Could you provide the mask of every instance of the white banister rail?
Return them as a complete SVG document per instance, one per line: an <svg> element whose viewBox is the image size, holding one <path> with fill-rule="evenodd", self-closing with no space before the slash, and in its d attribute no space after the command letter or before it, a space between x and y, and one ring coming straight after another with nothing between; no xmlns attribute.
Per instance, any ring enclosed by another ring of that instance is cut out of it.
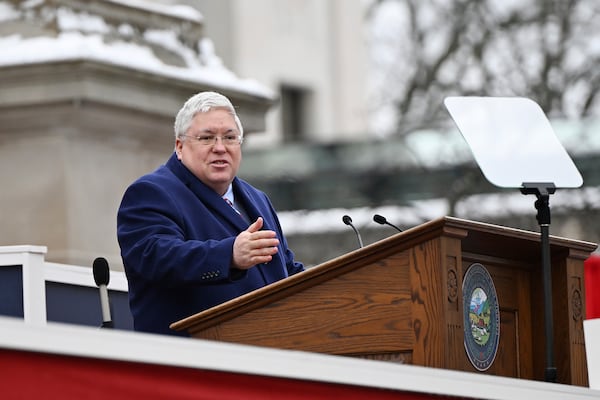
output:
<svg viewBox="0 0 600 400"><path fill-rule="evenodd" d="M47 321L46 296L46 282L54 282L86 287L96 287L92 267L88 267L46 262L45 257L47 250L47 246L21 245L13 246L0 246L0 268L16 266L20 266L22 273L23 318L25 323L32 324L45 325ZM111 270L108 289L127 293L128 287L126 278L123 272Z"/></svg>
<svg viewBox="0 0 600 400"><path fill-rule="evenodd" d="M587 361L589 382L589 387L593 389L600 390L600 318L587 320L583 321L585 340Z"/></svg>
<svg viewBox="0 0 600 400"><path fill-rule="evenodd" d="M94 280L92 267L78 266L74 265L46 262L44 266L45 280L49 282L65 283L78 286L91 287L97 287ZM110 270L110 275L109 282L107 286L109 290L128 292L128 284L124 273L119 271Z"/></svg>
<svg viewBox="0 0 600 400"><path fill-rule="evenodd" d="M25 323L46 325L46 302L45 287L44 264L45 255L47 252L47 247L43 246L23 245L16 246L0 246L0 268L8 266L13 266L18 265L22 267L23 295L23 315Z"/></svg>

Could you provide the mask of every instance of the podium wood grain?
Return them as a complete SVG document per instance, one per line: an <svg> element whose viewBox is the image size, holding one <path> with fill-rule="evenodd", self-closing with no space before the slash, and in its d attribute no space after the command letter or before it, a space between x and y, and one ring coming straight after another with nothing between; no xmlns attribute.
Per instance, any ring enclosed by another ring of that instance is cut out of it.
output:
<svg viewBox="0 0 600 400"><path fill-rule="evenodd" d="M470 363L464 351L462 281L467 268L474 263L482 263L492 276L497 291L500 310L500 348L492 366L484 373L528 379L543 380L545 363L540 234L449 217L445 217L419 226L331 260L304 272L191 316L172 325L172 329L188 331L192 337L206 339L407 363L432 367L478 372ZM587 386L587 374L582 320L585 313L585 295L583 281L583 261L596 248L596 244L550 236L554 301L555 349L559 382Z"/></svg>

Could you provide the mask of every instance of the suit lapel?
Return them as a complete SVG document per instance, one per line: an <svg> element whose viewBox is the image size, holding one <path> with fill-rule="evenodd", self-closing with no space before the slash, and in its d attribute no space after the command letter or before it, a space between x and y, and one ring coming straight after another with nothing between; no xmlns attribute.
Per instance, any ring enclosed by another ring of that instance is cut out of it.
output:
<svg viewBox="0 0 600 400"><path fill-rule="evenodd" d="M233 187L235 199L236 204L240 204L244 209L247 216L250 220L250 223L255 222L258 217L262 216L265 224L269 223L264 216L265 211L260 208L259 200L243 186L242 182L236 177L233 182ZM266 228L266 224L262 229L272 229L270 228Z"/></svg>

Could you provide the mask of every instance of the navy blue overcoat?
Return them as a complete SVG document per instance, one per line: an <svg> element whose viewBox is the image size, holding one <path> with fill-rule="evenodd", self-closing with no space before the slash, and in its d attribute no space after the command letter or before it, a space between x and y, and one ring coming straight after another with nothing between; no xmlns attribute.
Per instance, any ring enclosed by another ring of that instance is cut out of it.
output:
<svg viewBox="0 0 600 400"><path fill-rule="evenodd" d="M129 287L129 299L135 330L155 333L186 335L170 330L169 324L304 270L302 263L294 261L294 255L288 247L273 206L266 195L241 179L235 177L233 185L236 204L240 204L252 222L261 215L264 221L263 228L275 231L280 242L278 252L269 263L255 266L244 272L230 268L234 238L250 224L225 202L220 195L197 179L173 154L166 163L153 172L140 178L126 189L117 216L117 235Z"/></svg>

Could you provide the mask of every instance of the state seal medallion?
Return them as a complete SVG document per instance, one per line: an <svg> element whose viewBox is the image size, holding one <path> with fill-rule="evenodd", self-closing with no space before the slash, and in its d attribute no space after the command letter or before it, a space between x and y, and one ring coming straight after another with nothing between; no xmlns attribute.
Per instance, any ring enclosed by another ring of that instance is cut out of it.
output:
<svg viewBox="0 0 600 400"><path fill-rule="evenodd" d="M462 287L463 295L463 308L464 344L466 352L471 363L478 371L486 371L493 363L497 353L500 333L500 318L499 305L495 288L492 278L484 266L479 263L474 263L468 269L465 274Z"/></svg>

